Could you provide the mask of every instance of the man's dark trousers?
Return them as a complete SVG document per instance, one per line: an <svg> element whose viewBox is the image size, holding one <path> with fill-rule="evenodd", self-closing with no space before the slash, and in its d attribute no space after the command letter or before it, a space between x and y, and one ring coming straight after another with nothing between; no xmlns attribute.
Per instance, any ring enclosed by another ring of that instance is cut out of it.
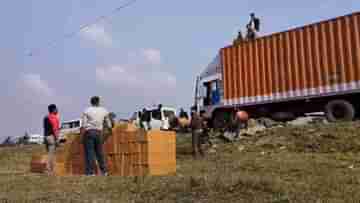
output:
<svg viewBox="0 0 360 203"><path fill-rule="evenodd" d="M201 146L201 137L203 132L202 129L194 129L192 132L192 142L193 154L194 158L197 158L199 154L202 156L204 156L204 153Z"/></svg>
<svg viewBox="0 0 360 203"><path fill-rule="evenodd" d="M101 131L97 130L87 130L85 133L83 141L84 142L85 160L85 170L86 175L92 175L94 174L95 160L94 156L96 155L96 158L98 162L101 171L104 175L107 172L106 168L103 151L103 145Z"/></svg>

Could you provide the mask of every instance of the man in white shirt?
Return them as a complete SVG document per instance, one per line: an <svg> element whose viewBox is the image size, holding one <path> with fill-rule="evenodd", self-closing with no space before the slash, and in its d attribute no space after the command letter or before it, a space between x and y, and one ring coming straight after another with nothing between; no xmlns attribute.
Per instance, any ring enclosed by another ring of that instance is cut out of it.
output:
<svg viewBox="0 0 360 203"><path fill-rule="evenodd" d="M85 170L85 174L89 176L94 176L94 166L95 160L94 156L96 156L102 175L108 176L105 160L103 153L103 138L102 133L104 126L105 121L108 126L113 126L109 117L109 112L105 108L100 106L100 98L97 96L95 96L90 99L91 106L86 109L83 114L81 118L82 120L81 133L83 137L83 141L85 154L85 163L86 165Z"/></svg>

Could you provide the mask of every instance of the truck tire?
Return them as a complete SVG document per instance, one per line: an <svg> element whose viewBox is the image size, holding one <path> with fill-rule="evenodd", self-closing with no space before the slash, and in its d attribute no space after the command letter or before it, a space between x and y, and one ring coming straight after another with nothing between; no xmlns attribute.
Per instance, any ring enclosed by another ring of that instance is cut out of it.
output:
<svg viewBox="0 0 360 203"><path fill-rule="evenodd" d="M325 107L325 114L329 122L346 121L351 121L354 119L355 115L355 110L353 105L347 101L345 100L332 100L334 101L330 101Z"/></svg>

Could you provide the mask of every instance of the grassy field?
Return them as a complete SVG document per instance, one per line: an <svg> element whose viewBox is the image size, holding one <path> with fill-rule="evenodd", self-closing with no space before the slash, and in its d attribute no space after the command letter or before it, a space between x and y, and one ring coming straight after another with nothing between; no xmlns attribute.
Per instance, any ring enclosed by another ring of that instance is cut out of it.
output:
<svg viewBox="0 0 360 203"><path fill-rule="evenodd" d="M29 173L29 164L32 152L40 150L42 146L0 149L0 202L134 202L172 202L176 203L207 202L271 202L275 203L298 202L360 202L360 123L345 123L333 125L313 125L305 127L288 127L269 130L252 137L244 137L241 141L234 143L223 143L219 141L216 148L208 151L206 158L194 161L191 156L191 139L189 135L179 135L177 145L177 174L169 177L147 177L140 181L135 181L135 178L111 177L51 177Z"/></svg>

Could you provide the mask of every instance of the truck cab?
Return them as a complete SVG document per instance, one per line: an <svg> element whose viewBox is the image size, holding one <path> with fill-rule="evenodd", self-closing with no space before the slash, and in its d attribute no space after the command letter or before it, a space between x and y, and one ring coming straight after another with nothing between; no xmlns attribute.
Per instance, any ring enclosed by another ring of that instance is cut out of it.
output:
<svg viewBox="0 0 360 203"><path fill-rule="evenodd" d="M199 110L205 110L205 117L211 118L212 111L218 106L223 105L223 93L222 68L219 54L207 67L199 76L196 83L195 102Z"/></svg>

